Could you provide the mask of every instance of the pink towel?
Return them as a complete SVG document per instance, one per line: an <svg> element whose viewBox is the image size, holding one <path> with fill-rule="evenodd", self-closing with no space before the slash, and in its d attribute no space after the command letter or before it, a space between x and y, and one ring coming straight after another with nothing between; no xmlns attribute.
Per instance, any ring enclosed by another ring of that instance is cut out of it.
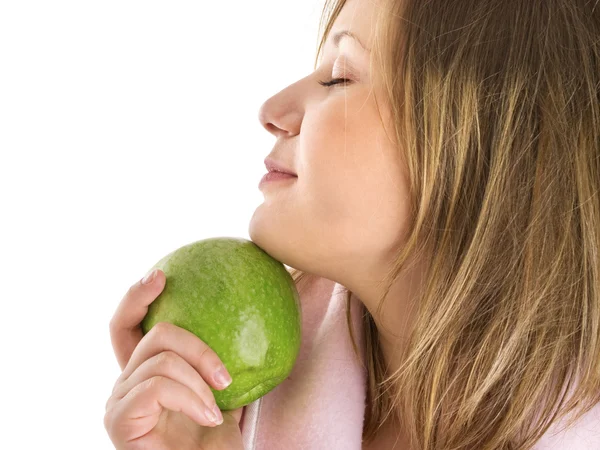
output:
<svg viewBox="0 0 600 450"><path fill-rule="evenodd" d="M299 291L302 308L302 341L298 359L289 377L272 391L244 408L240 424L245 450L361 450L364 414L365 410L367 372L356 361L346 323L344 286L324 278L311 277ZM533 450L600 450L600 404L570 429L554 434L558 425L549 430ZM364 306L353 294L351 301L354 334L363 363L365 359L364 334L362 326Z"/></svg>

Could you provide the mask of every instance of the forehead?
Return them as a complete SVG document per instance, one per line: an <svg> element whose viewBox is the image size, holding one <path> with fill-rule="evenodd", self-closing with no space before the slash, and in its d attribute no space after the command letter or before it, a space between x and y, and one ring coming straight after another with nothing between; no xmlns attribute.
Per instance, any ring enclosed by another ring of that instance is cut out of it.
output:
<svg viewBox="0 0 600 450"><path fill-rule="evenodd" d="M363 44L368 48L372 48L377 8L379 7L379 1L371 0L347 0L335 21L329 35L329 41L333 41L333 36L340 31L347 30L356 35Z"/></svg>

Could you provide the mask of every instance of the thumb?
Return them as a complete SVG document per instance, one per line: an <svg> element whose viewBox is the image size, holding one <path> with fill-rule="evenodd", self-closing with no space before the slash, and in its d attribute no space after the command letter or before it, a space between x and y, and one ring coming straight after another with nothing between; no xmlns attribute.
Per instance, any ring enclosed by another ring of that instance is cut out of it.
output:
<svg viewBox="0 0 600 450"><path fill-rule="evenodd" d="M166 276L161 270L157 269L155 275L148 283L144 283L140 280L129 288L127 292L120 302L110 322L110 333L112 346L121 370L124 370L134 350L143 337L143 333L140 325L148 311L148 307L160 294L164 288L166 283Z"/></svg>

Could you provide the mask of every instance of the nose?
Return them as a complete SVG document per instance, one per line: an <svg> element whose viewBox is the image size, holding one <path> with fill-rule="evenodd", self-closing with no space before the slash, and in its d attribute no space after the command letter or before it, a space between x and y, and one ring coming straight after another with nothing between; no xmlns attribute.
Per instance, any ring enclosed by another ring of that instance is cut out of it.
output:
<svg viewBox="0 0 600 450"><path fill-rule="evenodd" d="M291 137L299 134L301 126L303 115L302 105L298 94L293 88L293 84L277 94L271 97L261 105L258 116L260 122L265 129L276 137Z"/></svg>

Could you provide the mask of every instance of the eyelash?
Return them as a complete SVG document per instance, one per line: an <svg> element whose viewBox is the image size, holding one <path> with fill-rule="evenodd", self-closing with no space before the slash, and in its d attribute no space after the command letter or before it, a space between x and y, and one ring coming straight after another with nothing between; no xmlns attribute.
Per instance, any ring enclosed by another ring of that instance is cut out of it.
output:
<svg viewBox="0 0 600 450"><path fill-rule="evenodd" d="M319 84L323 86L328 87L338 84L348 84L353 81L345 78L335 78L329 81L319 81Z"/></svg>

